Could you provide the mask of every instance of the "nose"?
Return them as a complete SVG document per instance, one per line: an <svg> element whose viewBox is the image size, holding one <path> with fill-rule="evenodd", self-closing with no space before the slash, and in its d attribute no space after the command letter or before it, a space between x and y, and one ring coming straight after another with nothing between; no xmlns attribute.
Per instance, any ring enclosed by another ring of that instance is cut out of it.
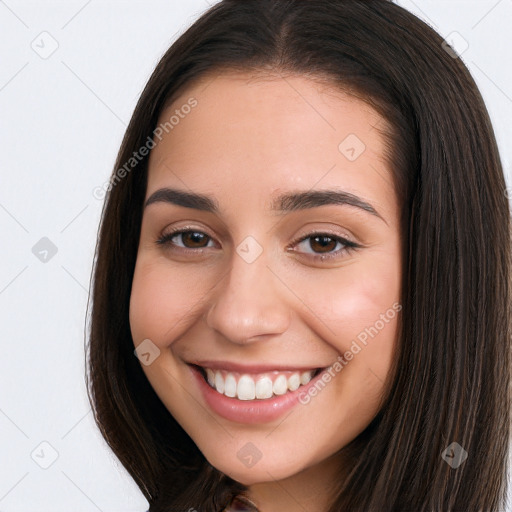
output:
<svg viewBox="0 0 512 512"><path fill-rule="evenodd" d="M216 289L215 297L206 317L208 326L218 332L224 337L234 343L241 344L252 343L259 340L262 336L279 335L286 331L290 325L291 311L285 299L286 287L269 267L263 253L255 262L247 263L239 254L234 254L230 269Z"/></svg>

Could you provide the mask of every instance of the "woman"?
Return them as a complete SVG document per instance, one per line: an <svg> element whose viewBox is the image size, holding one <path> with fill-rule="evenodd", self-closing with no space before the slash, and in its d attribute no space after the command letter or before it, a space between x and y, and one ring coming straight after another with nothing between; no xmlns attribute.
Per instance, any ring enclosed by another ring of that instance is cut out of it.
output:
<svg viewBox="0 0 512 512"><path fill-rule="evenodd" d="M121 146L105 204L97 248L88 361L90 396L100 431L150 503L150 510L221 510L396 511L500 510L504 503L510 418L510 213L503 173L489 117L475 84L463 64L432 29L405 10L386 0L224 0L210 9L177 40L159 62L138 103Z"/></svg>

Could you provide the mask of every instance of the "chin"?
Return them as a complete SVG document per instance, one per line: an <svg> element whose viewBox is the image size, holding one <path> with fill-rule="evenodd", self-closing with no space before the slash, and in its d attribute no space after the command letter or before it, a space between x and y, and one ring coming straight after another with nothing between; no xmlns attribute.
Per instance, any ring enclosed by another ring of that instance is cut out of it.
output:
<svg viewBox="0 0 512 512"><path fill-rule="evenodd" d="M236 457L235 460L209 460L210 464L220 471L228 476L232 479L246 486L249 486L266 482L286 479L301 471L304 468L296 463L291 464L289 461L279 460L265 460L263 458L250 467L245 467Z"/></svg>

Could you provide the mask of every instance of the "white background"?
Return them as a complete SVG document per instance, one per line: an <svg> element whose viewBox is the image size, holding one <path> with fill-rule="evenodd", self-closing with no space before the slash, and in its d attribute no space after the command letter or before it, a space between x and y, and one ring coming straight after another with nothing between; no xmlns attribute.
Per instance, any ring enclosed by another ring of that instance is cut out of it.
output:
<svg viewBox="0 0 512 512"><path fill-rule="evenodd" d="M1 146L0 185L0 323L1 327L0 390L0 508L1 512L84 511L145 511L148 503L104 443L95 426L86 397L84 378L84 325L91 267L102 202L93 196L93 189L108 180L126 126L147 78L166 49L209 5L205 0L156 1L117 1L109 0L38 1L0 0L0 142ZM512 69L510 53L512 46L512 0L437 1L405 0L398 2L422 18L445 37L455 31L461 35L450 36L478 83L490 112L500 146L508 184L512 187L512 126ZM45 264L31 252L34 245L43 237L48 237L58 250ZM49 51L54 44L59 47L46 59L36 52Z"/></svg>

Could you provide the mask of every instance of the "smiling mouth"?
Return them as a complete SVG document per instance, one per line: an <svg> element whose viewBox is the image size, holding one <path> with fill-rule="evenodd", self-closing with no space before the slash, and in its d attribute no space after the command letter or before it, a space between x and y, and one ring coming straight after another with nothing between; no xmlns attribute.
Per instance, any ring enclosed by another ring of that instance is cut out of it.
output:
<svg viewBox="0 0 512 512"><path fill-rule="evenodd" d="M251 400L262 400L284 395L294 391L307 384L326 368L319 368L307 370L285 371L277 370L254 374L241 373L218 369L214 369L193 365L201 374L208 385L219 393L228 397L246 401Z"/></svg>

